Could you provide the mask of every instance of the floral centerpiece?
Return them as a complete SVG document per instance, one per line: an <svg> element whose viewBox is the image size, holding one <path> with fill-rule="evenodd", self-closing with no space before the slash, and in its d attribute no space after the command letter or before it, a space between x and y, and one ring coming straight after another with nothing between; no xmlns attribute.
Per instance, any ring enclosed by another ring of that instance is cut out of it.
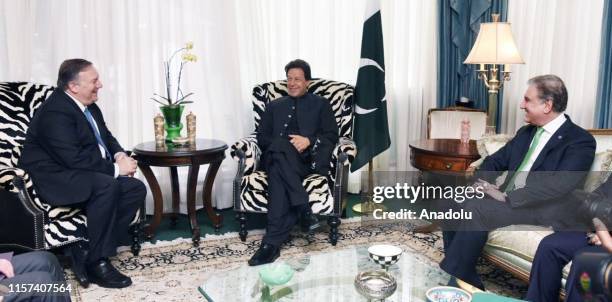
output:
<svg viewBox="0 0 612 302"><path fill-rule="evenodd" d="M181 121L184 105L193 102L186 99L194 93L183 94L180 85L182 72L185 65L189 62L196 62L198 57L190 52L193 48L193 42L188 42L185 46L177 50L170 56L169 60L164 62L166 90L166 97L155 93L151 99L162 105L160 108L165 120L165 126L167 134L166 139L168 141L180 136L180 133L183 127ZM171 75L172 77L172 62L175 56L182 51L180 65L178 70L177 83L175 88L173 91Z"/></svg>

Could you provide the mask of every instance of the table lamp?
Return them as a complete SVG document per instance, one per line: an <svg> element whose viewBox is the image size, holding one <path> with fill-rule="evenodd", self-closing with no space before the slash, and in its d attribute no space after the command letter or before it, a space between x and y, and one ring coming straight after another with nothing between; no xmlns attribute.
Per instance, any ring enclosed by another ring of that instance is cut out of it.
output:
<svg viewBox="0 0 612 302"><path fill-rule="evenodd" d="M485 85L488 89L489 96L488 107L487 129L486 134L494 134L495 132L497 109L497 97L498 91L502 88L504 81L510 81L510 64L525 64L519 53L512 34L510 23L504 22L499 22L499 14L492 14L493 22L485 23L481 23L479 32L476 40L464 64L479 64L478 74L478 78L483 80ZM499 77L500 66L504 64L501 79Z"/></svg>

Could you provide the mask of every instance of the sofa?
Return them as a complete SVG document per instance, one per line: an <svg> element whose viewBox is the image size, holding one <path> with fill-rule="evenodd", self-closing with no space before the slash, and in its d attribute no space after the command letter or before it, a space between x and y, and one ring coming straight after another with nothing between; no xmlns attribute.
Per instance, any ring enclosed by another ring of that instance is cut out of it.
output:
<svg viewBox="0 0 612 302"><path fill-rule="evenodd" d="M495 230L489 233L488 241L484 249L483 256L494 264L511 273L520 279L528 282L532 263L539 243L543 238L553 232L551 228L519 225L514 225ZM612 170L612 129L593 129L588 131L595 137L597 144L596 155L585 183L584 191L592 191L605 181ZM471 167L478 167L484 158L501 148L512 136L504 134L483 137L477 143L481 159L473 163ZM569 272L571 263L564 268L563 284ZM504 174L498 179L498 183L503 181Z"/></svg>

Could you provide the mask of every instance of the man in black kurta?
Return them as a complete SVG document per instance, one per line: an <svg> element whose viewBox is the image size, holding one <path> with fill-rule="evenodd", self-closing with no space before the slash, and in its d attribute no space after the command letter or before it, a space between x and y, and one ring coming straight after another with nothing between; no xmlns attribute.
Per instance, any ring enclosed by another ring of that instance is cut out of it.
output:
<svg viewBox="0 0 612 302"><path fill-rule="evenodd" d="M308 195L301 182L307 175L315 173L327 176L330 167L331 153L338 140L338 128L329 101L306 91L311 78L310 67L305 61L297 59L291 62L285 68L289 95L273 101L267 105L259 126L257 137L259 146L262 151L262 167L268 177L268 201L267 230L260 248L248 262L253 266L273 262L280 254L280 245L288 239L290 230L300 218L303 231L312 231L319 225L310 208L308 201Z"/></svg>

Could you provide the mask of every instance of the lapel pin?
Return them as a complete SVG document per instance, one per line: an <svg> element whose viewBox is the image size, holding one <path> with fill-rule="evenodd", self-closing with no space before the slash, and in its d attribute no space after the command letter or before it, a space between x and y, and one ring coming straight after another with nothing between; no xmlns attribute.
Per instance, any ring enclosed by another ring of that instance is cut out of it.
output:
<svg viewBox="0 0 612 302"><path fill-rule="evenodd" d="M564 137L560 135L559 134L558 139L562 139Z"/></svg>

